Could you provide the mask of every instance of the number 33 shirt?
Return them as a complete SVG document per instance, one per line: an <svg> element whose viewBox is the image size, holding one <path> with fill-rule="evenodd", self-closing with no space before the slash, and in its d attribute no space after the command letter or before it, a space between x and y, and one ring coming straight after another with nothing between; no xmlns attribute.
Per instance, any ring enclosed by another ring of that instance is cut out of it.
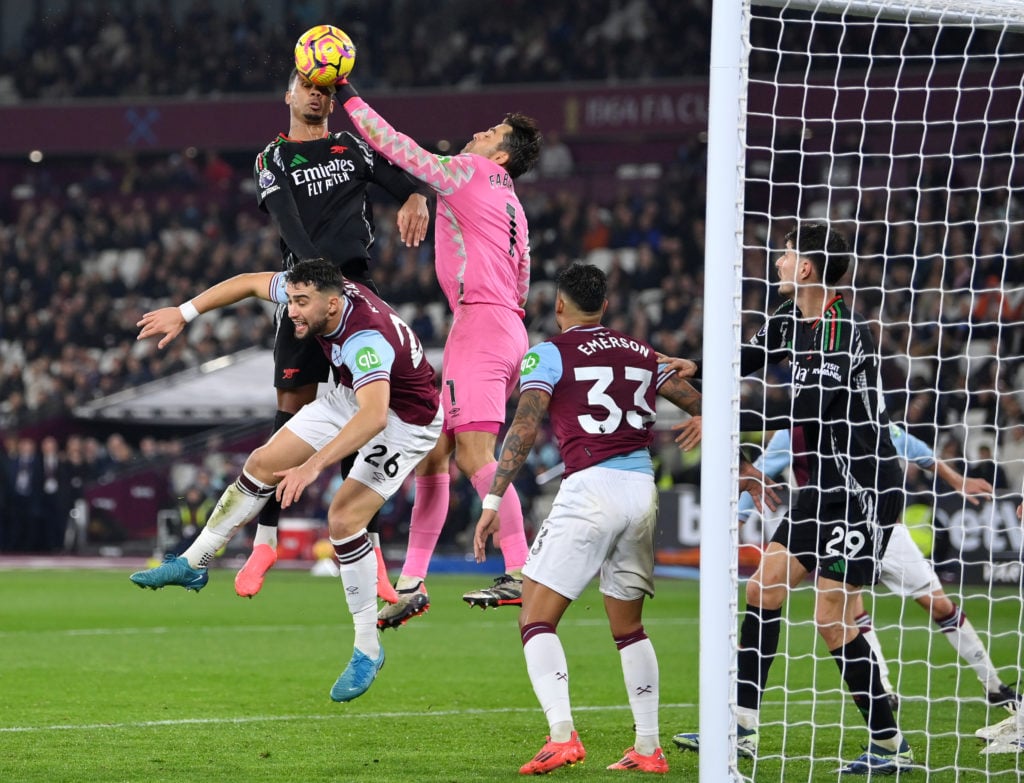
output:
<svg viewBox="0 0 1024 783"><path fill-rule="evenodd" d="M657 390L672 372L658 366L653 348L644 342L602 326L592 327L574 327L532 348L524 357L521 369L520 391L539 390L551 395L548 413L565 466L565 476L616 457L627 457L641 450L646 451L651 443ZM646 465L650 470L650 455L645 453Z"/></svg>

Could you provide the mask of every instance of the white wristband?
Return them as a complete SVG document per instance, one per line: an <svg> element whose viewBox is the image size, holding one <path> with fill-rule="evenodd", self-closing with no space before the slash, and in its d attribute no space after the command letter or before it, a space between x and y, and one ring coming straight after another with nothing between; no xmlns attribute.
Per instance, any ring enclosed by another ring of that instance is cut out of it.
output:
<svg viewBox="0 0 1024 783"><path fill-rule="evenodd" d="M502 496L494 494L487 494L482 502L482 508L486 510L498 511L503 499Z"/></svg>
<svg viewBox="0 0 1024 783"><path fill-rule="evenodd" d="M189 323L198 317L200 313L191 300L179 305L179 310L186 323Z"/></svg>

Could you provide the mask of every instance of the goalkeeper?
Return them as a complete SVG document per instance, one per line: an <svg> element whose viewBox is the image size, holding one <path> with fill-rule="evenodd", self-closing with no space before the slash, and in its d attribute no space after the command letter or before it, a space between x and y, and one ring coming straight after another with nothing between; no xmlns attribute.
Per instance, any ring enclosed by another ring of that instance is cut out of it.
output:
<svg viewBox="0 0 1024 783"><path fill-rule="evenodd" d="M530 259L526 218L513 181L534 166L542 142L534 120L519 113L507 114L500 123L474 135L457 156L436 156L393 128L358 96L347 80L342 80L337 95L359 132L376 151L437 192L435 232L435 270L454 317L444 350L441 381L446 426L435 448L417 469L416 492L407 555L397 586L399 602L380 611L380 627L397 627L430 606L423 578L448 513L450 457L454 450L456 464L483 499L498 468L495 453L498 433L505 420L505 406L519 379L519 363L530 345L523 319L529 283ZM506 570L491 586L464 594L463 599L474 606L521 606L521 569L528 555L522 508L514 488L505 494L500 511L500 546Z"/></svg>

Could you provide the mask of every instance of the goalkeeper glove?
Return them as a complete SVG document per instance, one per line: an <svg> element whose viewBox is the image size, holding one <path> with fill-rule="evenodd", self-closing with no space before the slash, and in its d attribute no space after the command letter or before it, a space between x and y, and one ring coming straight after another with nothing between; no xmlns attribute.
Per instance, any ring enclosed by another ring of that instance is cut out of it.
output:
<svg viewBox="0 0 1024 783"><path fill-rule="evenodd" d="M358 96L358 93L348 80L347 76L344 76L335 81L336 95L340 104L343 104L350 98Z"/></svg>

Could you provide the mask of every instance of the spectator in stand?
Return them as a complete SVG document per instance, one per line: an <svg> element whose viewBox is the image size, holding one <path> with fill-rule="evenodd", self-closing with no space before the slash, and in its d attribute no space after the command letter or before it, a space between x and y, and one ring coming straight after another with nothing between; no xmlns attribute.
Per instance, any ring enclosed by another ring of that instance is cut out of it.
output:
<svg viewBox="0 0 1024 783"><path fill-rule="evenodd" d="M635 247L640 243L642 235L638 225L638 215L628 200L621 197L612 210L611 232L608 247L615 248Z"/></svg>
<svg viewBox="0 0 1024 783"><path fill-rule="evenodd" d="M168 552L178 555L185 551L195 540L201 528L205 526L216 504L215 498L205 493L200 486L191 486L180 500L177 508L179 516L178 525L179 541ZM219 550L218 555L223 551Z"/></svg>
<svg viewBox="0 0 1024 783"><path fill-rule="evenodd" d="M924 442L935 442L935 423L938 417L936 406L936 396L929 390L924 388L923 383L921 388L912 388L913 395L910 399L905 412L904 420L907 431Z"/></svg>
<svg viewBox="0 0 1024 783"><path fill-rule="evenodd" d="M633 288L639 291L660 288L665 275L666 270L664 265L649 243L641 243L637 248L637 256L633 276Z"/></svg>
<svg viewBox="0 0 1024 783"><path fill-rule="evenodd" d="M160 459L162 456L161 444L157 439L151 436L144 436L139 440L138 449L138 458L144 461L154 461Z"/></svg>
<svg viewBox="0 0 1024 783"><path fill-rule="evenodd" d="M234 172L231 166L213 149L206 153L202 175L205 182L217 190L227 190L234 182Z"/></svg>
<svg viewBox="0 0 1024 783"><path fill-rule="evenodd" d="M561 256L567 258L576 256L585 251L580 239L581 205L579 199L569 194L559 194L556 204L550 232L548 232L548 243L544 245L545 256L557 258ZM607 246L607 239L603 244L596 244L602 247ZM567 262L560 264L560 267L567 265ZM545 257L538 254L538 258Z"/></svg>
<svg viewBox="0 0 1024 783"><path fill-rule="evenodd" d="M999 427L997 451L1000 465L1005 473L1008 488L1013 491L1020 491L1024 481L1024 413L1014 395L1004 395L1002 407L1006 423Z"/></svg>
<svg viewBox="0 0 1024 783"><path fill-rule="evenodd" d="M104 475L113 476L126 470L135 459L134 451L122 434L118 433L113 433L106 438L106 459L104 465Z"/></svg>
<svg viewBox="0 0 1024 783"><path fill-rule="evenodd" d="M540 177L546 179L561 179L569 176L573 173L574 163L572 152L557 130L551 129L545 135L545 142L540 152L537 164L537 172Z"/></svg>
<svg viewBox="0 0 1024 783"><path fill-rule="evenodd" d="M36 536L36 531L41 519L42 503L42 466L35 441L28 437L21 437L17 441L14 457L9 466L8 482L11 488L10 520L8 546L11 551L30 551Z"/></svg>
<svg viewBox="0 0 1024 783"><path fill-rule="evenodd" d="M582 250L586 253L592 250L609 247L611 240L610 220L605 209L594 201L586 206L582 238Z"/></svg>
<svg viewBox="0 0 1024 783"><path fill-rule="evenodd" d="M976 458L971 463L967 471L968 476L986 481L994 487L997 492L1011 488L1005 472L1001 466L994 459L992 447L989 443L982 443L978 445Z"/></svg>
<svg viewBox="0 0 1024 783"><path fill-rule="evenodd" d="M7 551L8 545L10 518L10 513L13 506L13 487L11 483L12 475L11 469L14 452L16 448L13 438L9 436L0 440L0 552Z"/></svg>
<svg viewBox="0 0 1024 783"><path fill-rule="evenodd" d="M32 549L51 552L63 549L71 503L70 471L64 455L60 452L59 443L54 436L45 436L40 443L40 456L42 477L40 505L40 525L36 531Z"/></svg>
<svg viewBox="0 0 1024 783"><path fill-rule="evenodd" d="M663 330L676 331L681 329L687 317L689 309L680 292L673 292L666 295L662 305L661 316L659 324L659 328Z"/></svg>
<svg viewBox="0 0 1024 783"><path fill-rule="evenodd" d="M661 249L663 234L661 226L661 210L657 199L647 199L643 203L637 219L637 225L638 235L636 241L629 246L633 247L643 244L647 244L657 250Z"/></svg>
<svg viewBox="0 0 1024 783"><path fill-rule="evenodd" d="M436 330L432 319L424 304L421 303L417 305L414 316L410 322L410 326L423 343L428 345L432 345L436 344Z"/></svg>
<svg viewBox="0 0 1024 783"><path fill-rule="evenodd" d="M69 508L73 512L76 503L84 497L86 487L95 477L94 467L87 460L84 438L78 435L70 435L65 445L65 456L68 473L68 500Z"/></svg>

